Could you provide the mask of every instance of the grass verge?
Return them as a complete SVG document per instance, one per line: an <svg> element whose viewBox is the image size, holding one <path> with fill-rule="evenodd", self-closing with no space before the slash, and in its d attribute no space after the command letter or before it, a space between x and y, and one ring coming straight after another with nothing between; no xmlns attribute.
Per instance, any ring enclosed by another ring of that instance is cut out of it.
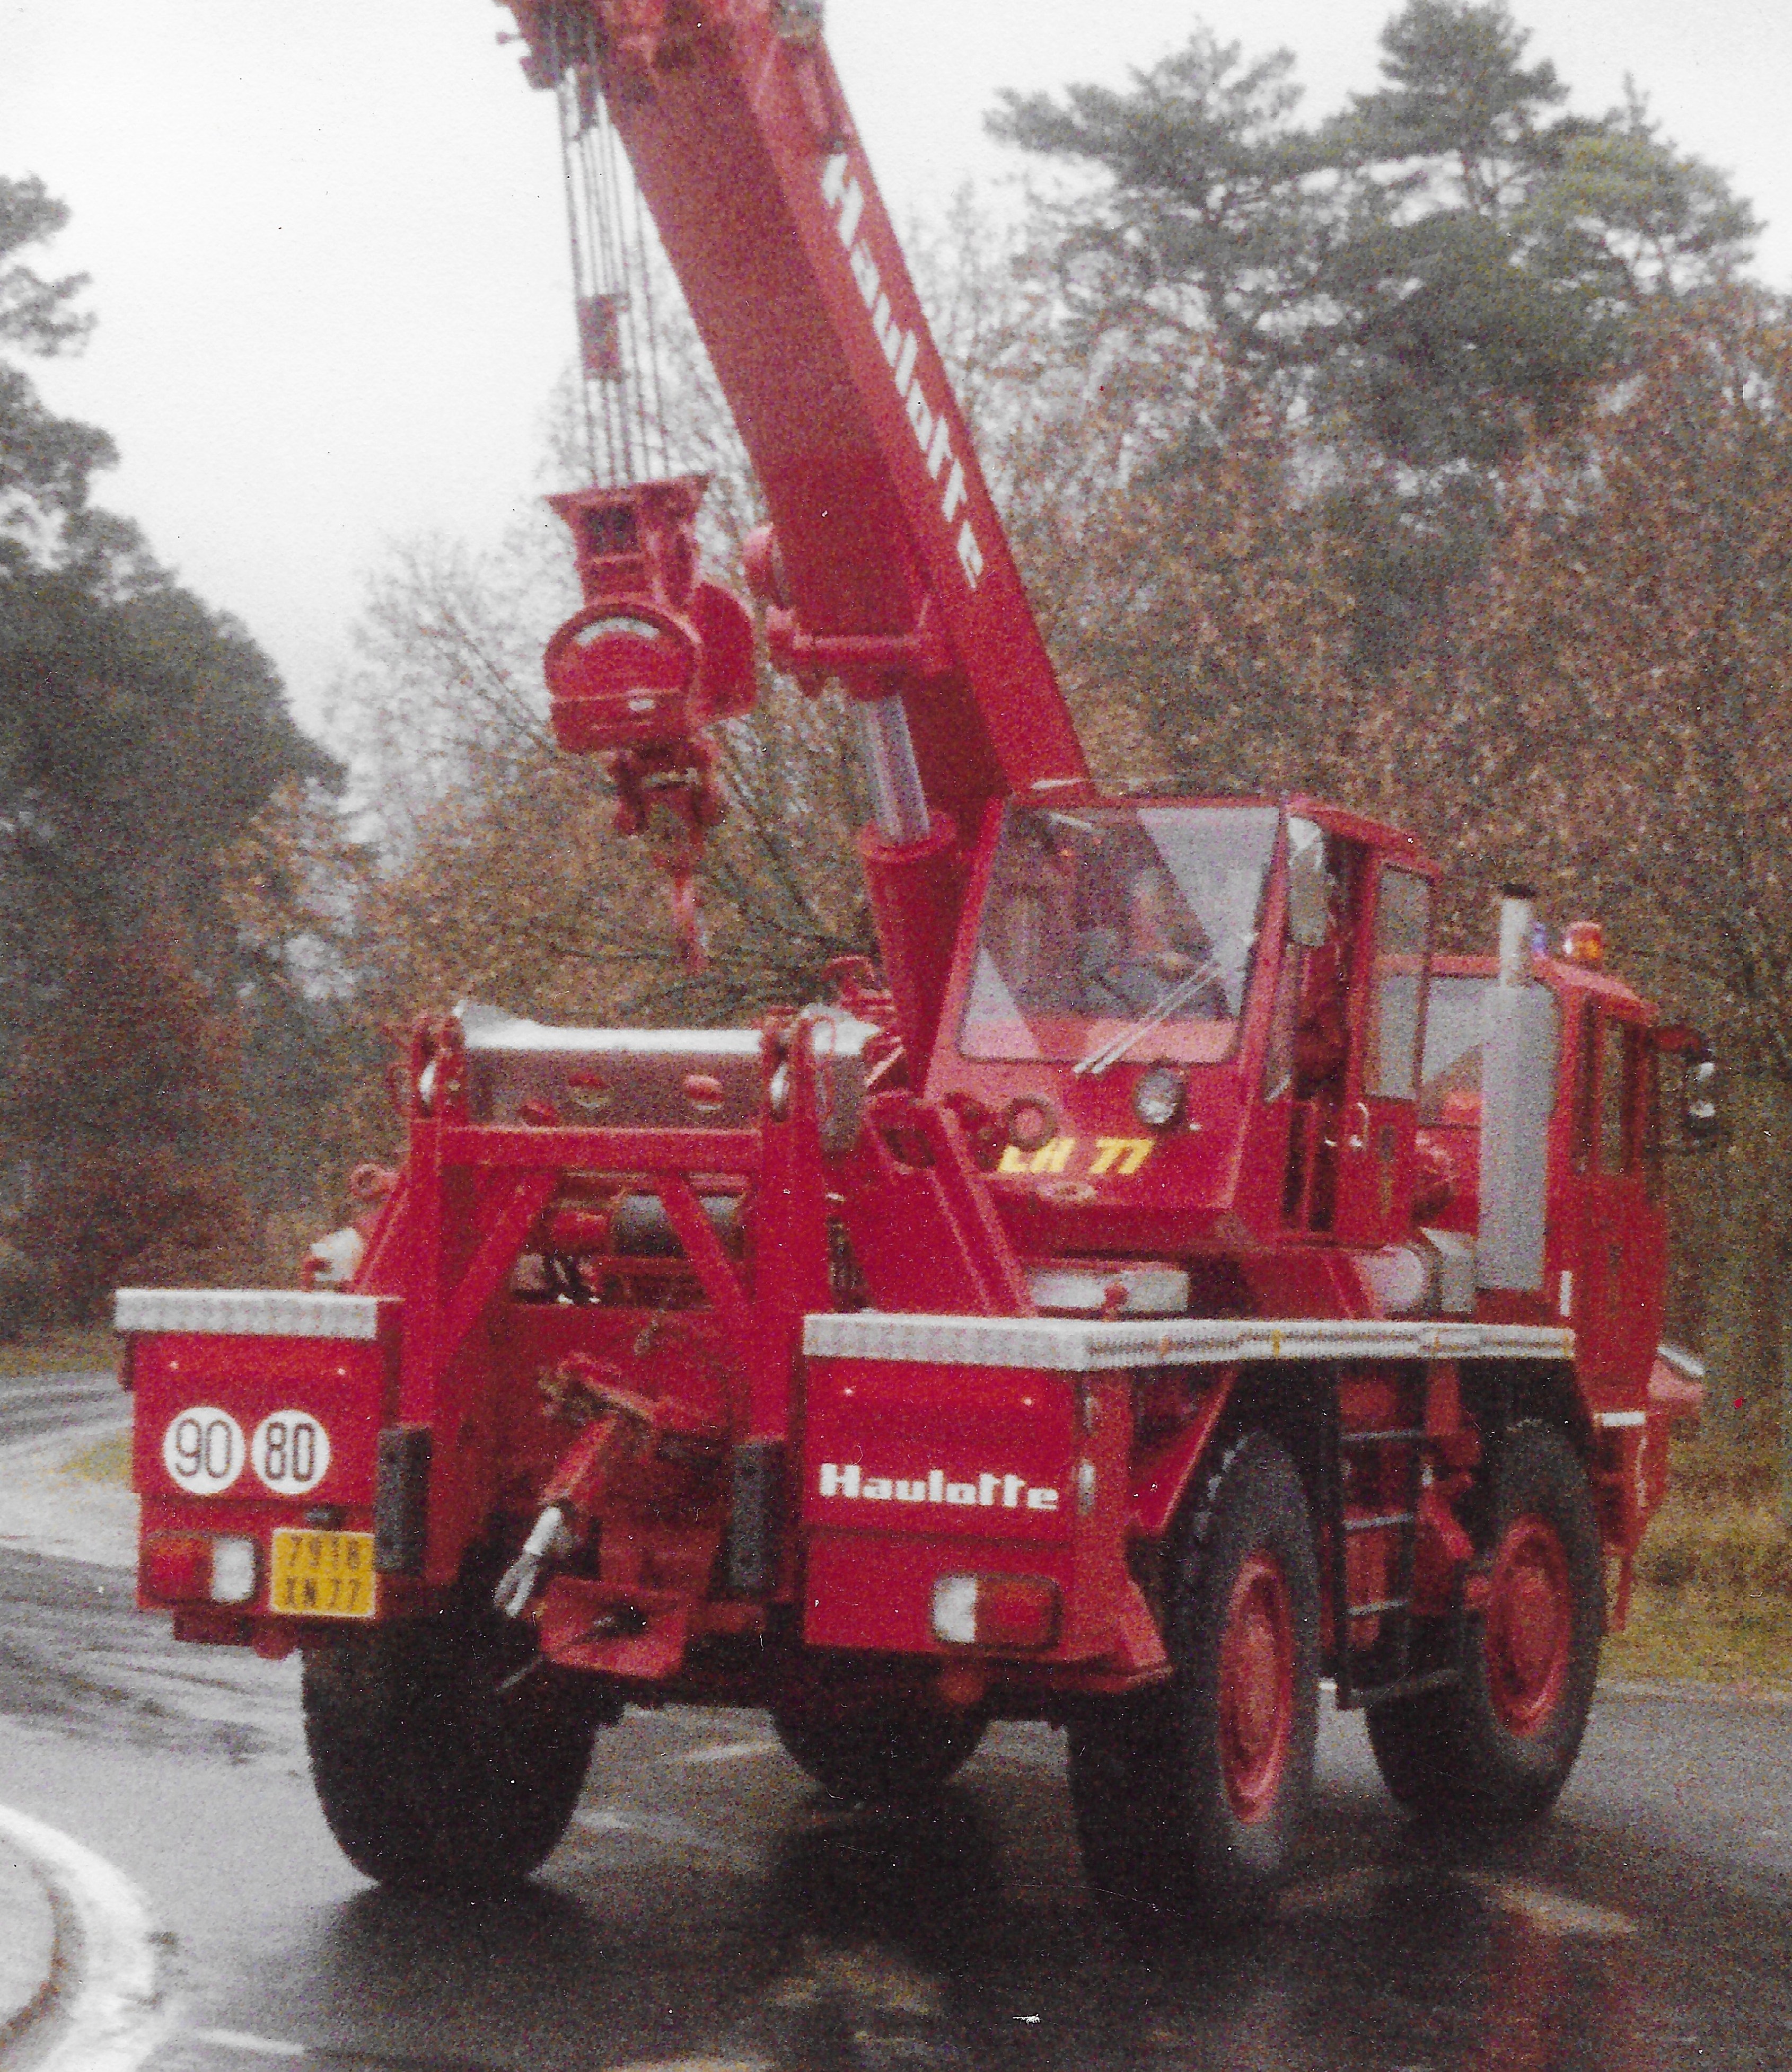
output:
<svg viewBox="0 0 1792 2072"><path fill-rule="evenodd" d="M115 1371L118 1363L121 1342L109 1326L35 1327L23 1331L16 1339L0 1343L0 1379L61 1371Z"/></svg>
<svg viewBox="0 0 1792 2072"><path fill-rule="evenodd" d="M127 1486L130 1479L132 1437L129 1429L108 1434L61 1466L60 1473L88 1482L122 1486Z"/></svg>
<svg viewBox="0 0 1792 2072"><path fill-rule="evenodd" d="M1626 1629L1607 1636L1603 1658L1603 1673L1607 1678L1644 1681L1692 1681L1775 1692L1792 1691L1792 1604L1769 1599L1749 1604L1642 1586L1634 1593Z"/></svg>
<svg viewBox="0 0 1792 2072"><path fill-rule="evenodd" d="M1639 1552L1629 1622L1625 1632L1609 1636L1605 1658L1607 1675L1640 1679L1688 1679L1792 1691L1792 1534L1780 1506L1778 1443L1765 1433L1724 1441L1697 1437L1675 1441L1667 1496Z"/></svg>

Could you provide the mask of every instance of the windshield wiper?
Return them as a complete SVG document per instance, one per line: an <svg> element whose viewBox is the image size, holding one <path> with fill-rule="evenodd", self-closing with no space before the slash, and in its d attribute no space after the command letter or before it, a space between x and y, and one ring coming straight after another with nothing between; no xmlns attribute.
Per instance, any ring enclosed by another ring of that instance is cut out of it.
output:
<svg viewBox="0 0 1792 2072"><path fill-rule="evenodd" d="M1146 1035L1165 1022L1207 984L1224 978L1217 958L1210 959L1196 968L1168 991L1153 1007L1115 1036L1097 1044L1073 1067L1073 1075L1098 1076L1121 1059Z"/></svg>

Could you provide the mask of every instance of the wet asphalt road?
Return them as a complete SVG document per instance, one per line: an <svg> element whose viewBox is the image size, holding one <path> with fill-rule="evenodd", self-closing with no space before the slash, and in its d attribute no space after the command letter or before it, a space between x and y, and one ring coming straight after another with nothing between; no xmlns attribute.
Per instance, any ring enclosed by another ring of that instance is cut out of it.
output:
<svg viewBox="0 0 1792 2072"><path fill-rule="evenodd" d="M95 1422L117 1424L124 1399L114 1374L91 1371L66 1371L25 1376L0 1376L0 1445L22 1442L68 1429L71 1425Z"/></svg>
<svg viewBox="0 0 1792 2072"><path fill-rule="evenodd" d="M637 1713L603 1737L577 1825L533 1890L505 1904L426 1906L373 1891L336 1854L311 1797L297 1724L296 1670L232 1651L179 1648L130 1608L128 1577L91 1566L0 1552L0 1798L77 1836L138 1883L165 1930L182 2013L156 2072L216 2072L277 2062L352 2068L771 2067L798 2069L1211 2067L1226 2072L1617 2072L1792 2066L1792 1710L1640 1699L1602 1700L1571 1791L1555 1818L1517 1840L1453 1847L1403 1822L1381 1791L1356 1723L1327 1722L1319 1811L1302 1876L1269 1930L1217 1947L1187 1933L1128 1942L1091 1903L1077 1866L1057 1736L1034 1727L999 1729L937 1807L904 1819L832 1807L777 1751L757 1715Z"/></svg>

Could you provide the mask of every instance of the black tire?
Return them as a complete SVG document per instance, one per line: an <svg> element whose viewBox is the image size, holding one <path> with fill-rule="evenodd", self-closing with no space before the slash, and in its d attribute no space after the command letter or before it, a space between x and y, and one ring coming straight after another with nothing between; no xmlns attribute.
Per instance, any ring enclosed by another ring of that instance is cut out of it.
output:
<svg viewBox="0 0 1792 2072"><path fill-rule="evenodd" d="M845 1801L881 1803L922 1797L939 1790L976 1750L987 1728L985 1719L945 1709L919 1699L882 1696L867 1703L850 1699L773 1708L770 1718L785 1753L832 1795Z"/></svg>
<svg viewBox="0 0 1792 2072"><path fill-rule="evenodd" d="M319 1649L307 1655L303 1685L306 1736L317 1795L332 1835L356 1868L381 1884L468 1895L504 1888L528 1877L561 1839L575 1808L595 1739L593 1717L575 1694L542 1671L502 1688L536 1653L532 1630L482 1609L455 1608Z"/></svg>
<svg viewBox="0 0 1792 2072"><path fill-rule="evenodd" d="M1268 1436L1253 1433L1234 1444L1205 1486L1175 1569L1165 1626L1174 1676L1166 1686L1086 1716L1070 1729L1069 1780L1087 1878L1097 1897L1123 1913L1191 1917L1222 1929L1258 1918L1286 1877L1310 1801L1317 1716L1319 1587L1312 1517L1298 1474L1287 1452Z"/></svg>
<svg viewBox="0 0 1792 2072"><path fill-rule="evenodd" d="M1544 1814L1559 1798L1577 1758L1598 1671L1605 1613L1604 1564L1597 1522L1582 1466L1566 1438L1555 1429L1535 1424L1518 1426L1502 1444L1479 1544L1489 1564L1490 1603L1464 1622L1464 1653L1456 1685L1369 1708L1366 1722L1370 1744L1386 1784L1396 1799L1415 1811L1468 1824L1506 1825Z"/></svg>

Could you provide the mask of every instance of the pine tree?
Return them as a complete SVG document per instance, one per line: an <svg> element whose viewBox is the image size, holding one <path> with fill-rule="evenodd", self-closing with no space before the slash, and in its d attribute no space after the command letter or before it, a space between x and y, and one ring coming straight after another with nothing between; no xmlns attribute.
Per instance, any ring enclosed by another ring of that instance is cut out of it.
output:
<svg viewBox="0 0 1792 2072"><path fill-rule="evenodd" d="M1349 541L1357 660L1374 676L1396 667L1423 627L1447 620L1452 589L1481 565L1493 523L1497 471L1532 436L1569 426L1630 360L1640 319L1661 298L1691 297L1721 281L1745 259L1755 221L1717 173L1675 152L1636 100L1596 120L1563 112L1567 90L1550 64L1526 63L1528 39L1499 0L1411 0L1382 35L1383 85L1328 122L1300 126L1291 60L1284 51L1250 64L1205 31L1122 92L1072 86L1061 98L1008 96L993 121L997 134L1094 179L1041 219L1040 238L1084 333L1135 359L1168 362L1213 343L1286 413L1306 452L1304 479ZM1209 428L1191 421L1191 456Z"/></svg>
<svg viewBox="0 0 1792 2072"><path fill-rule="evenodd" d="M93 1261L118 1263L127 1237L148 1243L170 1227L154 1202L232 1198L236 1101L235 939L220 900L218 852L241 833L281 782L295 775L340 782L335 765L295 728L273 667L243 629L179 587L155 563L134 528L92 504L92 477L115 458L106 434L47 409L22 361L78 348L92 321L79 310L80 278L44 278L27 256L62 228L67 212L34 180L0 180L0 1066L6 1072L4 1202L59 1306L83 1309L96 1301ZM67 1139L75 1112L110 1120ZM197 1137L189 1119L196 1104L212 1119ZM210 1211L184 1228L222 1229Z"/></svg>

